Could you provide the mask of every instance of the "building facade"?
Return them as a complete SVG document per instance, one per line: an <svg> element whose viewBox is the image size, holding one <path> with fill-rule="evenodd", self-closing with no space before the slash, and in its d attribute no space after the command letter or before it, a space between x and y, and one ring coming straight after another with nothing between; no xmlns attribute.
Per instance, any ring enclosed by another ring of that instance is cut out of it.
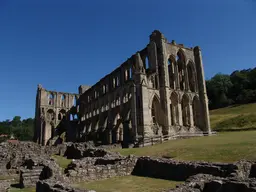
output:
<svg viewBox="0 0 256 192"><path fill-rule="evenodd" d="M113 71L101 79L94 86L88 86L80 85L78 94L64 93L45 90L41 85L38 86L36 102L35 127L35 141L43 145L64 133L67 140L72 141L84 141L93 140L105 144L124 142L130 143L134 142L139 138L149 138L162 135L189 134L197 133L211 134L209 118L208 104L201 51L199 47L187 48L180 44L176 44L173 40L170 44L162 33L156 30L150 36L150 42L145 48L133 55L126 61Z"/></svg>

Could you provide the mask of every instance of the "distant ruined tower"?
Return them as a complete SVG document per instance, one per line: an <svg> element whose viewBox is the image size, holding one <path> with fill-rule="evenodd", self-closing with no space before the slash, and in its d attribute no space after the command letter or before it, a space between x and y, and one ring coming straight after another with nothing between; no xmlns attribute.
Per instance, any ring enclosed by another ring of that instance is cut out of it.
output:
<svg viewBox="0 0 256 192"><path fill-rule="evenodd" d="M40 144L45 145L59 133L56 130L56 128L61 125L64 125L65 132L70 127L69 121L73 120L75 119L74 114L76 114L76 103L79 96L78 94L65 93L61 92L49 91L43 88L42 85L38 85L37 92L36 101L35 120L34 141Z"/></svg>
<svg viewBox="0 0 256 192"><path fill-rule="evenodd" d="M143 142L145 138L149 138L163 136L170 138L175 135L207 135L211 134L208 105L201 50L198 46L191 48L186 48L181 44L177 44L173 40L170 44L162 33L156 30L150 35L149 44L143 49L134 54L126 61L113 71L102 78L93 86L80 85L79 90L79 94L74 94L48 91L39 86L37 91L36 110L35 141L43 145L47 144L55 137L59 137L61 133L65 132L68 140L73 141L85 141L92 140L101 144L124 143L122 144Z"/></svg>

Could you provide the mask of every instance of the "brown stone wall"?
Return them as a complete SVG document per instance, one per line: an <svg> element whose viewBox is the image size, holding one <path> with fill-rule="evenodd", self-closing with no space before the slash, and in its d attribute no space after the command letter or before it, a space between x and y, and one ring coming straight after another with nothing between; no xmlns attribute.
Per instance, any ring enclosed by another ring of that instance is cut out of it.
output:
<svg viewBox="0 0 256 192"><path fill-rule="evenodd" d="M208 101L206 93L202 55L201 51L199 47L189 48L185 47L181 44L169 43L160 31L156 30L150 35L149 44L141 50L136 52L123 63L114 70L102 78L95 84L91 86L87 86L83 85L79 87L79 94L65 93L47 90L40 85L38 86L36 102L36 111L35 140L41 144L50 144L56 142L55 137L59 136L55 129L61 127L67 130L73 130L67 133L67 137L72 141L85 141L92 140L100 144L124 143L127 147L131 143L135 143L139 137L151 137L163 135L168 136L173 134L184 133L188 134L199 132L211 133L209 121ZM72 99L76 98L78 103L75 106Z"/></svg>
<svg viewBox="0 0 256 192"><path fill-rule="evenodd" d="M89 158L91 157L80 159L82 160L74 160L68 167L65 171L66 176L72 181L74 182L87 181L97 180L109 178L117 176L123 176L130 175L132 172L136 163L137 158L136 158L132 156L128 156L130 157L116 158Z"/></svg>
<svg viewBox="0 0 256 192"><path fill-rule="evenodd" d="M76 189L69 186L65 186L64 184L57 181L51 180L47 180L49 181L38 181L36 185L36 192L96 192L91 190L86 190Z"/></svg>
<svg viewBox="0 0 256 192"><path fill-rule="evenodd" d="M132 173L132 174L142 176L158 178L170 180L173 180L184 181L189 177L200 173L213 175L216 176L226 177L232 174L236 173L237 169L238 171L238 166L234 164L216 163L191 162L186 162L173 160L163 159L156 159L148 157L139 157Z"/></svg>

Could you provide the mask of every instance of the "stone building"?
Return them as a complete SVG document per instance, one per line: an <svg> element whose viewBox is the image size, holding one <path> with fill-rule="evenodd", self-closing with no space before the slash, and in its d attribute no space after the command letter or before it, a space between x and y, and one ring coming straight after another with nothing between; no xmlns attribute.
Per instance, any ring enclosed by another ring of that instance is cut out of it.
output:
<svg viewBox="0 0 256 192"><path fill-rule="evenodd" d="M44 145L48 143L53 138L65 132L67 140L76 141L94 140L106 144L122 142L133 142L140 138L148 138L162 135L189 134L193 133L210 134L211 132L209 120L209 113L201 51L199 47L187 48L181 44L177 44L173 40L170 44L162 33L156 30L150 35L150 42L145 48L133 55L126 61L113 71L101 79L93 86L88 86L80 85L78 94L64 93L45 90L41 85L38 86L36 102L35 127L35 141Z"/></svg>

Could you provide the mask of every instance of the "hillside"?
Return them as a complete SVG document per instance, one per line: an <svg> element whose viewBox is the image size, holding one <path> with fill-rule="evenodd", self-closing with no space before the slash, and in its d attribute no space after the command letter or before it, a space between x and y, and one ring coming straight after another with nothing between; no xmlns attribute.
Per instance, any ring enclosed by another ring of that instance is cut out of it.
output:
<svg viewBox="0 0 256 192"><path fill-rule="evenodd" d="M241 105L231 106L210 111L210 116L211 126L213 130L218 131L242 130L252 129L256 129L256 103L251 103L253 104L247 104Z"/></svg>
<svg viewBox="0 0 256 192"><path fill-rule="evenodd" d="M252 160L256 160L256 131L243 131L239 132L222 132L212 136L206 137L200 137L185 139L171 140L163 143L145 147L141 148L118 149L114 149L114 151L117 151L124 155L128 155L131 154L141 156L150 156L172 158L180 160L200 160L214 162L232 162L244 159Z"/></svg>

